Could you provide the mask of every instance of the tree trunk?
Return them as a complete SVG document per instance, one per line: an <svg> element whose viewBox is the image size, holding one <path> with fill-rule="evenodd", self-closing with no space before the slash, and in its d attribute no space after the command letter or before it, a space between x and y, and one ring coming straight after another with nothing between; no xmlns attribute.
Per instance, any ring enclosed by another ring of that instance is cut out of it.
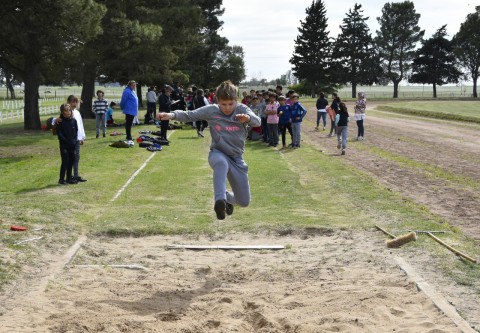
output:
<svg viewBox="0 0 480 333"><path fill-rule="evenodd" d="M315 98L316 96L315 92L316 88L315 90L315 85L312 85L311 92L311 98Z"/></svg>
<svg viewBox="0 0 480 333"><path fill-rule="evenodd" d="M477 84L478 76L478 72L474 74L472 78L473 78L473 97L475 98L479 97L477 95Z"/></svg>
<svg viewBox="0 0 480 333"><path fill-rule="evenodd" d="M398 90L400 81L398 80L395 81L393 81L394 85L393 99L394 98L398 98Z"/></svg>
<svg viewBox="0 0 480 333"><path fill-rule="evenodd" d="M437 98L437 94L436 83L433 83L433 98Z"/></svg>
<svg viewBox="0 0 480 333"><path fill-rule="evenodd" d="M10 95L12 100L16 98L14 88L12 83L10 79L10 73L6 72L5 75L6 79L7 93L7 99L8 97L8 92L10 92Z"/></svg>
<svg viewBox="0 0 480 333"><path fill-rule="evenodd" d="M41 130L41 124L39 112L39 105L38 101L39 97L38 91L39 87L40 69L40 64L29 59L26 59L25 68L24 87L24 96L25 100L24 109L24 130Z"/></svg>
<svg viewBox="0 0 480 333"><path fill-rule="evenodd" d="M95 65L89 64L85 64L83 72L81 99L82 102L80 108L80 112L83 118L93 118L94 115L92 111L92 102L94 94L95 86L95 77L96 69Z"/></svg>
<svg viewBox="0 0 480 333"><path fill-rule="evenodd" d="M143 108L144 107L143 103L142 92L142 85L139 81L137 85L136 88L137 86L137 92L136 90L139 106L139 107Z"/></svg>
<svg viewBox="0 0 480 333"><path fill-rule="evenodd" d="M357 96L357 83L355 82L350 83L352 84L352 98L356 98Z"/></svg>

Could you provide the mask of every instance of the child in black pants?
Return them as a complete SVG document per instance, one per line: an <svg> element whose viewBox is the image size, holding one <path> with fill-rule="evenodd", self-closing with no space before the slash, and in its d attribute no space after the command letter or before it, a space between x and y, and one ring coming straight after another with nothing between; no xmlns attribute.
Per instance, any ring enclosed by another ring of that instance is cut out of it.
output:
<svg viewBox="0 0 480 333"><path fill-rule="evenodd" d="M62 185L71 184L77 184L77 180L72 177L72 170L75 157L75 148L77 141L77 136L78 128L76 120L74 118L69 104L64 104L60 106L62 121L56 124L56 130L59 142L61 159L60 177L58 183Z"/></svg>

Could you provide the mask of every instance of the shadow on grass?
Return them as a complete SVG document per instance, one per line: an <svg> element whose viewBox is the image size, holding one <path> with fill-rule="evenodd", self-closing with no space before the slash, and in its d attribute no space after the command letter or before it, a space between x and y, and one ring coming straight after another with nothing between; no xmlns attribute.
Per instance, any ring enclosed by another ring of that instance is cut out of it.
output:
<svg viewBox="0 0 480 333"><path fill-rule="evenodd" d="M13 124L4 124L0 125L0 147L31 146L39 141L53 136L50 131L36 130L24 130L23 123L15 123Z"/></svg>
<svg viewBox="0 0 480 333"><path fill-rule="evenodd" d="M41 187L34 188L30 188L22 189L14 193L18 195L24 194L33 193L46 190L48 189L65 187L66 188L71 185L61 185L54 183L56 184L52 184Z"/></svg>

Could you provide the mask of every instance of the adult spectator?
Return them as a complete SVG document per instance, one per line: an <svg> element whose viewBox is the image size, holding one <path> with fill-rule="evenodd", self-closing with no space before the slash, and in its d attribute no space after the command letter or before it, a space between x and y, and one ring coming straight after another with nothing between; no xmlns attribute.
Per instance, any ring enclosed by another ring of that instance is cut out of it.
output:
<svg viewBox="0 0 480 333"><path fill-rule="evenodd" d="M171 102L172 104L171 96L173 89L171 86L167 85L168 86L165 86L160 95L158 100L159 104L159 113L163 112L168 114L171 110ZM161 120L161 125L160 123L161 128L160 133L161 131L160 137L166 140L167 140L167 132L169 125L169 120Z"/></svg>
<svg viewBox="0 0 480 333"><path fill-rule="evenodd" d="M147 99L147 112L145 116L145 124L149 124L151 120L157 119L156 118L156 109L157 95L154 87L149 87L146 97Z"/></svg>
<svg viewBox="0 0 480 333"><path fill-rule="evenodd" d="M138 98L136 94L136 81L132 80L128 82L128 86L124 89L120 103L120 106L122 110L123 114L125 114L125 121L126 139L129 145L133 146L134 144L131 133L131 129L134 119L138 113Z"/></svg>

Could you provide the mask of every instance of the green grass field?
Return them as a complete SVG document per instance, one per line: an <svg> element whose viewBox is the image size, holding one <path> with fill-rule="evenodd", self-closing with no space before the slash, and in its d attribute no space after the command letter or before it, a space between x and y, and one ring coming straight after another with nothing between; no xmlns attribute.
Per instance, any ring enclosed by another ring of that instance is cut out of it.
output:
<svg viewBox="0 0 480 333"><path fill-rule="evenodd" d="M480 123L480 103L477 101L463 101L460 103L457 101L404 101L400 102L391 103L378 106L377 109L387 111L433 118L442 119L459 120Z"/></svg>
<svg viewBox="0 0 480 333"><path fill-rule="evenodd" d="M80 174L89 181L83 184L64 186L57 185L60 162L57 138L48 132L23 131L21 122L0 125L0 200L2 207L0 214L1 229L0 244L13 260L0 259L0 286L18 271L22 265L30 263L40 256L42 246L53 247L71 243L79 234L141 237L156 234L190 234L238 231L252 232L265 231L275 232L300 228L344 229L361 232L379 223L394 233L415 229L453 231L452 236L465 252L478 258L480 251L470 240L426 209L390 191L373 179L347 166L339 159L320 153L316 148L305 145L299 150L278 151L267 148L259 142L248 142L245 158L249 165L252 200L249 208L236 208L234 215L223 222L217 222L213 211L212 184L212 173L208 165L209 137L198 139L195 131L187 126L171 134L172 145L155 154L146 166L115 200L112 200L135 172L151 157L152 153L141 148L117 149L108 146L119 137L94 138L94 120L84 119L88 138L81 150ZM449 269L456 268L458 280L470 281L479 274L479 267L462 263L448 253L442 252L439 256L448 263ZM11 225L23 225L30 229L43 228L41 232L46 237L39 249L34 243L19 246L15 243L32 235L8 231ZM412 245L434 253L438 248L433 244L423 242ZM154 125L133 127L133 134L142 129L154 129ZM312 106L313 101L306 101L307 106Z"/></svg>

